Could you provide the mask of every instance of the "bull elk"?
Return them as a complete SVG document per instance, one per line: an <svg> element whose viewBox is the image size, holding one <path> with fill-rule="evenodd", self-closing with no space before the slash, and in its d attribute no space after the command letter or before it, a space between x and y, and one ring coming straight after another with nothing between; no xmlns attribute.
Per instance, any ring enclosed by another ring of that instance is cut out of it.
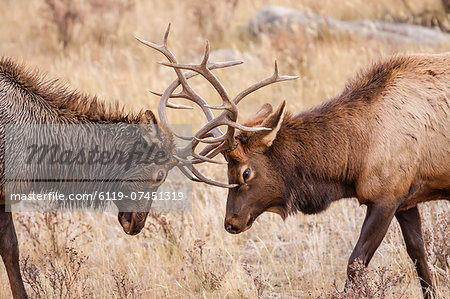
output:
<svg viewBox="0 0 450 299"><path fill-rule="evenodd" d="M253 118L244 124L237 124L238 111L237 105L245 96L266 85L295 78L287 76L279 76L276 67L273 76L251 86L231 99L223 86L210 70L218 65L208 62L209 48L208 44L202 64L196 65L178 64L168 50L167 33L163 46L141 41L164 54L170 60L162 65L174 68L179 78L160 95L160 114L162 123L168 122L164 110L169 98L185 98L200 106L206 114L208 123L195 134L190 145L193 150L192 159L181 161L187 163L217 162L214 157L222 152L228 165L228 184L214 181L204 176L194 167L189 175L194 180L229 189L224 226L229 233L237 234L248 230L259 215L266 211L279 214L283 219L300 211L306 214L314 214L325 210L332 202L343 198L356 197L360 203L367 206L366 215L358 241L349 259L347 287L351 287L356 274L354 261L367 266L385 235L394 216L399 222L409 255L417 269L424 296L430 298L434 292L430 271L426 259L418 203L434 200L450 199L450 54L397 56L375 63L348 83L341 94L317 107L296 115L287 112L285 101L274 111L270 104L263 105ZM222 99L223 105L210 106L193 91L185 79L199 73L211 83ZM194 153L199 142L208 144L198 153ZM223 110L220 115L213 118L210 109ZM172 94L180 83L183 89L181 93ZM183 69L190 70L184 78L180 73ZM226 134L220 131L219 126L227 126Z"/></svg>
<svg viewBox="0 0 450 299"><path fill-rule="evenodd" d="M124 113L114 105L109 106L95 98L91 98L74 92L67 91L65 87L53 81L46 81L38 74L27 70L10 59L3 57L0 61L0 160L0 185L1 189L0 204L0 253L6 268L13 296L16 299L27 297L21 277L19 266L19 253L18 244L11 213L5 210L5 137L5 127L10 124L126 124L144 124L157 125L157 119L150 110L133 115ZM172 133L167 127L160 125L148 130L149 126L140 126L141 130L132 135L128 135L119 142L119 148L126 152L136 142L147 143L158 143L169 155L167 163L155 165L151 163L142 165L140 171L148 180L144 182L150 191L155 191L165 179L168 171L178 162L173 157L175 147ZM126 233L132 235L137 234L143 228L152 200L143 202L129 203L128 211L119 210L118 219ZM124 171L120 166L113 166L112 173ZM65 136L61 136L62 143Z"/></svg>

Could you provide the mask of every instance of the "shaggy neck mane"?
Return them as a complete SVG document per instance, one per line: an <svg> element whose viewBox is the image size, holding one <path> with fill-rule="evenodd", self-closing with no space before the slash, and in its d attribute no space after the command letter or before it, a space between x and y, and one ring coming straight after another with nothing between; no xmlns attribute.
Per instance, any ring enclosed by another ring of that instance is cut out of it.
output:
<svg viewBox="0 0 450 299"><path fill-rule="evenodd" d="M277 169L285 169L281 174L284 180L285 190L286 214L292 214L298 211L308 214L318 213L326 209L332 201L347 197L355 196L354 186L355 174L359 166L359 161L355 154L362 148L363 141L359 144L352 144L350 140L354 138L353 134L359 135L357 130L345 127L344 123L339 117L335 118L331 112L325 113L323 106L301 114L294 117L287 115L282 125L272 148L273 161L279 164ZM275 159L275 157L288 157L285 159Z"/></svg>
<svg viewBox="0 0 450 299"><path fill-rule="evenodd" d="M44 110L56 111L59 117L66 122L73 123L95 122L100 123L138 123L140 118L141 113L125 115L122 107L119 107L118 103L107 104L95 97L88 96L75 91L71 91L57 80L50 80L38 72L28 70L23 66L6 57L0 58L0 83L3 81L9 84L33 101Z"/></svg>

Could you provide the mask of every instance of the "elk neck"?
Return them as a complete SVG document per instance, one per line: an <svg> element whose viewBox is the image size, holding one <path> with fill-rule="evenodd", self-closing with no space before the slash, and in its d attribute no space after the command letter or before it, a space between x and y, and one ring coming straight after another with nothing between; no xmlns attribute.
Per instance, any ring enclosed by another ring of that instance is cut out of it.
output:
<svg viewBox="0 0 450 299"><path fill-rule="evenodd" d="M313 109L294 116L287 115L282 125L275 141L270 151L277 168L286 170L281 173L285 188L286 212L292 214L300 211L306 214L312 214L320 212L326 209L332 201L355 196L355 180L363 158L367 143L362 123L363 117L355 117L359 109L355 106L349 106L338 104L338 99L334 99ZM285 157L280 159L274 157Z"/></svg>

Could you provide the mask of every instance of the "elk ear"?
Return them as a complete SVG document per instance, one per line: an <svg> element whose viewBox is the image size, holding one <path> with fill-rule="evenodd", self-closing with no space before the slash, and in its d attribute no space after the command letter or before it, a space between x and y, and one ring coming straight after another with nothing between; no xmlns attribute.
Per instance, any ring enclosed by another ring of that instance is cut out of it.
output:
<svg viewBox="0 0 450 299"><path fill-rule="evenodd" d="M140 122L140 124L157 124L158 122L156 118L156 117L151 110L146 110L141 117Z"/></svg>
<svg viewBox="0 0 450 299"><path fill-rule="evenodd" d="M140 122L140 129L142 136L150 146L151 144L155 143L158 143L159 137L159 132L158 123L156 118L152 111L148 110L146 110L141 117Z"/></svg>
<svg viewBox="0 0 450 299"><path fill-rule="evenodd" d="M268 117L273 111L272 105L268 103L265 103L255 115L254 117L255 119L259 118L263 118L264 119Z"/></svg>
<svg viewBox="0 0 450 299"><path fill-rule="evenodd" d="M270 116L270 115L273 111L271 104L267 103L263 105L254 116L253 118L252 118L248 121L246 123L247 126L260 126L263 121Z"/></svg>
<svg viewBox="0 0 450 299"><path fill-rule="evenodd" d="M285 115L286 109L286 101L282 101L284 102L279 106L277 110L265 119L262 124L262 127L272 128L272 130L271 131L267 131L266 135L262 138L262 142L268 147L270 147L275 139L283 121Z"/></svg>

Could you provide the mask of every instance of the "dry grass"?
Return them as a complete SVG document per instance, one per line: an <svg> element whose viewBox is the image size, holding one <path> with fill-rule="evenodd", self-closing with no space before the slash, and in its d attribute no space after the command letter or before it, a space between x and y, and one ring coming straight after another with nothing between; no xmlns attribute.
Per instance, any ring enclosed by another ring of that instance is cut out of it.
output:
<svg viewBox="0 0 450 299"><path fill-rule="evenodd" d="M265 101L277 105L285 98L291 111L300 111L337 94L343 87L346 80L370 61L397 52L441 52L449 49L450 45L430 46L393 45L377 41L345 37L331 37L320 39L299 33L292 35L266 36L257 41L247 39L240 28L256 10L270 4L278 4L342 19L406 17L426 11L440 11L439 20L448 21L439 0L379 1L355 0L341 1L290 0L164 1L112 1L109 6L100 1L86 1L3 0L0 15L0 54L14 57L67 82L73 87L108 100L118 100L130 111L146 108L156 109L157 99L146 92L146 88L163 89L174 77L171 72L154 64L163 57L136 43L134 34L153 41L160 41L166 25L172 22L170 45L182 61L198 60L206 38L211 39L212 49L231 49L247 62L244 67L221 71L219 75L232 94L271 73L272 61L277 58L284 74L300 74L300 80L266 88L242 103L242 118L250 117ZM192 213L173 213L153 215L140 235L131 238L123 233L113 213L18 214L14 215L21 246L22 267L29 295L38 298L212 298L242 298L339 297L344 282L347 259L357 239L365 210L353 200L345 200L335 203L323 214L312 216L297 215L283 222L277 215L263 214L249 232L235 236L227 234L223 228L226 190L195 184ZM371 264L368 276L360 290L366 294L383 294L388 298L420 298L420 287L413 267L407 255L398 225L394 222ZM450 298L449 263L449 202L423 204L424 228L432 270L440 297ZM194 113L188 115L175 112L171 114L171 122L199 124L202 120ZM0 298L9 297L9 287L4 269L0 265ZM203 81L194 81L205 98L218 100L211 90ZM225 169L206 166L205 170L214 177L224 179ZM48 10L54 2L72 5Z"/></svg>

